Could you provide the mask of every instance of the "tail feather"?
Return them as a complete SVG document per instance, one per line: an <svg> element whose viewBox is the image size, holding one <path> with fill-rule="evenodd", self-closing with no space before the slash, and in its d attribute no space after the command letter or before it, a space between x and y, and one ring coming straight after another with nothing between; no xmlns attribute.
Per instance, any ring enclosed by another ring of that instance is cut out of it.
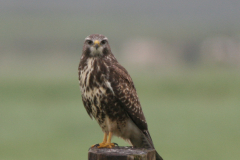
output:
<svg viewBox="0 0 240 160"><path fill-rule="evenodd" d="M153 144L151 140L151 136L150 138L145 135L145 134L141 132L138 136L134 135L129 139L131 143L133 146L133 147L144 148L154 148Z"/></svg>
<svg viewBox="0 0 240 160"><path fill-rule="evenodd" d="M147 148L151 148L155 149L154 145L153 144L152 140L148 131L143 131L141 135L139 139L139 137L135 137L135 136L129 139L131 143L134 146L132 147ZM157 152L156 150L156 160L163 160L163 159Z"/></svg>
<svg viewBox="0 0 240 160"><path fill-rule="evenodd" d="M156 152L156 160L163 160L163 158L159 155L157 151Z"/></svg>

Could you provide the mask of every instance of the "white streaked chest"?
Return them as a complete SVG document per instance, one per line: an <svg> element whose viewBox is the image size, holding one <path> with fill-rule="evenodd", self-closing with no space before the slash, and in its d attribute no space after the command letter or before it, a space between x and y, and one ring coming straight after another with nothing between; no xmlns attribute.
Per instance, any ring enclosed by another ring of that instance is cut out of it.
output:
<svg viewBox="0 0 240 160"><path fill-rule="evenodd" d="M89 79L92 72L94 68L93 66L94 60L95 59L92 58L88 59L86 64L82 70L80 71L79 80L81 92L83 93L86 88L89 84Z"/></svg>
<svg viewBox="0 0 240 160"><path fill-rule="evenodd" d="M99 74L97 75L102 77L101 78L97 78L102 80L99 82L95 79L97 79L96 76L98 76L93 74L101 72L101 67L98 65L94 68L94 62L97 59L91 58L89 58L86 63L86 64L83 69L81 69L79 76L80 76L79 81L80 85L80 89L84 98L89 100L93 105L94 103L94 99L97 100L97 103L100 104L101 99L106 96L106 91L108 87L114 94L113 88L111 87L111 83L105 78L106 76L107 75ZM93 78L94 83L90 82L90 76L94 77ZM97 70L94 73L94 69ZM90 88L90 85L94 85L92 86Z"/></svg>

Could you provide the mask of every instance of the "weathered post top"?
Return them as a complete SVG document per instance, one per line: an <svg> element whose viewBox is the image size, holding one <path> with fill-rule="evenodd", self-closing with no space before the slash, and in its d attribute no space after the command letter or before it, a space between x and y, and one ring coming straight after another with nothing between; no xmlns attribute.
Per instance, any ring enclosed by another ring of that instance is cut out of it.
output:
<svg viewBox="0 0 240 160"><path fill-rule="evenodd" d="M155 153L156 153L155 149L134 148L132 147L115 147L111 149L106 148L102 148L100 149L96 147L92 147L94 148L90 148L88 154L88 160L155 160L156 158Z"/></svg>

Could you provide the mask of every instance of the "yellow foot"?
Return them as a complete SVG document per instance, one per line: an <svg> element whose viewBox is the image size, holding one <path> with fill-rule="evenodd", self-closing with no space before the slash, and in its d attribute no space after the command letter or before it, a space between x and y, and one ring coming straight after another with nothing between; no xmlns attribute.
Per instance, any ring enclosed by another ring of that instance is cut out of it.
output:
<svg viewBox="0 0 240 160"><path fill-rule="evenodd" d="M95 144L90 147L93 148L100 145L101 144Z"/></svg>
<svg viewBox="0 0 240 160"><path fill-rule="evenodd" d="M92 148L96 146L96 147L105 145L107 143L101 143L93 145L90 147Z"/></svg>
<svg viewBox="0 0 240 160"><path fill-rule="evenodd" d="M99 146L96 147L101 148L111 148L115 147L115 144L113 143L100 143Z"/></svg>

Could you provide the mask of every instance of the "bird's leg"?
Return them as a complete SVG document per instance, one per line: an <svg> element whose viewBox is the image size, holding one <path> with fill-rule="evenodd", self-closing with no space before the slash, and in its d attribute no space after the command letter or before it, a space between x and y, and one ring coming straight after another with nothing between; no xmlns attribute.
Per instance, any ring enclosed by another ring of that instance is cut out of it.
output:
<svg viewBox="0 0 240 160"><path fill-rule="evenodd" d="M106 145L107 139L107 135L108 137L107 133L104 133L104 135L103 142L101 143L99 143L98 148L106 148L104 146Z"/></svg>
<svg viewBox="0 0 240 160"><path fill-rule="evenodd" d="M107 135L108 137L107 133L104 133L104 134L103 142L102 142L104 145L107 141ZM100 143L100 144L101 144L102 143Z"/></svg>
<svg viewBox="0 0 240 160"><path fill-rule="evenodd" d="M104 135L103 142L98 144L92 145L91 148L96 147L94 146L98 146L98 148L104 148L103 145L104 147L107 141L107 135L108 137L107 133L104 132Z"/></svg>
<svg viewBox="0 0 240 160"><path fill-rule="evenodd" d="M111 143L112 136L112 132L109 132L108 138L106 143L100 146L100 143L98 147L99 148L111 148L115 147L115 144L113 143Z"/></svg>
<svg viewBox="0 0 240 160"><path fill-rule="evenodd" d="M112 132L109 132L108 139L107 138L107 143L105 143L109 146L106 148L110 148L115 147L115 144L113 143L111 143L112 136Z"/></svg>

